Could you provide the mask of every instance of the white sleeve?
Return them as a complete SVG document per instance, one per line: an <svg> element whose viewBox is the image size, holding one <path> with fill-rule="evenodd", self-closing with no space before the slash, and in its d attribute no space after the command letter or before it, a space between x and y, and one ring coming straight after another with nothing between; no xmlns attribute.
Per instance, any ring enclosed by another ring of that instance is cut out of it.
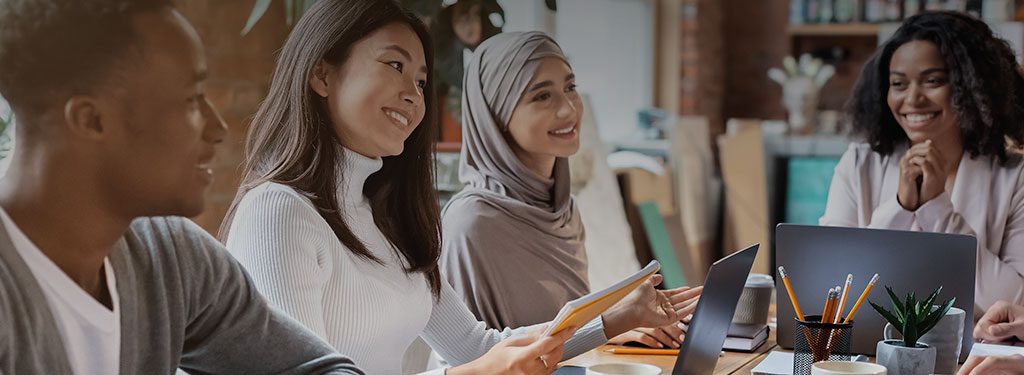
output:
<svg viewBox="0 0 1024 375"><path fill-rule="evenodd" d="M324 286L331 273L330 262L321 263L318 259L327 259L317 254L323 249L322 233L315 228L322 220L313 208L295 192L263 186L248 192L237 208L226 245L230 253L242 264L253 280L257 290L267 298L271 305L282 310L291 317L299 321L320 337L327 337L324 320L323 301Z"/></svg>
<svg viewBox="0 0 1024 375"><path fill-rule="evenodd" d="M977 245L976 284L975 302L986 310L998 300L1005 300L1015 305L1024 304L1024 194L1015 193L1010 203L1012 207L1006 223L1002 240L1002 257L999 249L991 249L979 241ZM964 234L977 237L976 232L954 208L948 193L944 192L935 198L921 205L916 212L916 220L923 230L938 233Z"/></svg>
<svg viewBox="0 0 1024 375"><path fill-rule="evenodd" d="M456 366L470 362L482 356L500 341L513 335L525 333L538 328L538 325L503 330L489 329L485 322L478 321L448 283L443 277L440 299L434 306L430 319L422 335L423 339L451 365ZM606 343L602 319L598 317L582 327L565 344L563 360L577 356Z"/></svg>
<svg viewBox="0 0 1024 375"><path fill-rule="evenodd" d="M861 187L866 183L870 184L874 181L864 181L871 178L869 174L863 172L859 164L866 158L858 153L874 151L861 149L857 144L851 144L838 163L830 186L825 214L819 220L819 225L851 227L861 227L859 216L860 207L868 197L865 196L864 191ZM898 202L896 196L882 198L882 202L872 213L868 228L904 230L910 230L914 222L914 213L903 208Z"/></svg>

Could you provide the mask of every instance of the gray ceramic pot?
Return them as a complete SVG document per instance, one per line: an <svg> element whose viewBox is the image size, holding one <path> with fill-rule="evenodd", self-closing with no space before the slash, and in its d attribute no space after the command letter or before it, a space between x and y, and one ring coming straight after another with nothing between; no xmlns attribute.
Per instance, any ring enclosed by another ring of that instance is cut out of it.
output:
<svg viewBox="0 0 1024 375"><path fill-rule="evenodd" d="M926 375L930 374L934 371L936 356L936 349L925 344L918 343L919 346L915 348L910 348L903 346L903 341L899 340L884 340L878 342L876 349L876 362L881 365L887 368L888 375Z"/></svg>

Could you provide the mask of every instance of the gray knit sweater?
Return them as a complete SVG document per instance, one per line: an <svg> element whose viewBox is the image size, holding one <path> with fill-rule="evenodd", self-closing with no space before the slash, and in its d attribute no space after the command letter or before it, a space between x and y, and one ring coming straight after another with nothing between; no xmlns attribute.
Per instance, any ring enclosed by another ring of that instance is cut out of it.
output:
<svg viewBox="0 0 1024 375"><path fill-rule="evenodd" d="M252 286L249 277L217 241L189 220L180 218L143 218L135 220L108 258L117 277L121 328L120 374L171 374L179 367L191 373L253 374L260 373L322 373L363 374L349 359L339 355L326 343L286 316L271 308ZM40 286L11 243L8 233L0 225L0 374L71 374L61 336Z"/></svg>

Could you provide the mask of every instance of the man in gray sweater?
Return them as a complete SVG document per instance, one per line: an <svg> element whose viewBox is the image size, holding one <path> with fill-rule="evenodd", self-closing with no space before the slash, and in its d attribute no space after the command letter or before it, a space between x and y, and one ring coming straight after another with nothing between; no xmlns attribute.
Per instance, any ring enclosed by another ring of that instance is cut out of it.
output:
<svg viewBox="0 0 1024 375"><path fill-rule="evenodd" d="M245 273L216 240L186 219L166 215L194 216L203 210L205 188L211 183L214 146L225 138L226 126L204 96L207 63L197 34L168 0L4 0L0 2L0 91L17 114L17 144L9 170L0 185L0 374L169 374L180 368L197 373L363 373L346 358L292 320L267 306Z"/></svg>

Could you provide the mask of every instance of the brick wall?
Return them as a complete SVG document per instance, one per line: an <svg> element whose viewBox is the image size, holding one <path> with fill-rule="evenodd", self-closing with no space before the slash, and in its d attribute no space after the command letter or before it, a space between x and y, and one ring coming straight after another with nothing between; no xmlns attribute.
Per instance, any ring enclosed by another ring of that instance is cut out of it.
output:
<svg viewBox="0 0 1024 375"><path fill-rule="evenodd" d="M211 101L219 110L229 127L229 133L224 143L219 147L215 166L215 180L207 196L207 209L193 220L212 234L216 234L222 219L235 194L238 184L243 154L243 142L249 119L266 93L275 63L275 53L282 45L290 29L284 23L283 8L276 2L249 34L243 37L239 34L254 4L254 0L181 0L178 7L196 28L205 45L210 73L207 92Z"/></svg>
<svg viewBox="0 0 1024 375"><path fill-rule="evenodd" d="M679 114L684 115L698 115L708 117L712 140L724 131L724 122L723 111L726 73L723 28L724 9L719 0L684 0L681 9L681 30L679 63L680 91Z"/></svg>
<svg viewBox="0 0 1024 375"><path fill-rule="evenodd" d="M729 0L723 19L725 54L725 68L728 74L725 78L724 117L731 118L785 119L785 111L781 103L781 88L767 77L767 70L772 67L781 67L783 57L789 53L790 43L786 30L788 19L788 1L770 0Z"/></svg>

